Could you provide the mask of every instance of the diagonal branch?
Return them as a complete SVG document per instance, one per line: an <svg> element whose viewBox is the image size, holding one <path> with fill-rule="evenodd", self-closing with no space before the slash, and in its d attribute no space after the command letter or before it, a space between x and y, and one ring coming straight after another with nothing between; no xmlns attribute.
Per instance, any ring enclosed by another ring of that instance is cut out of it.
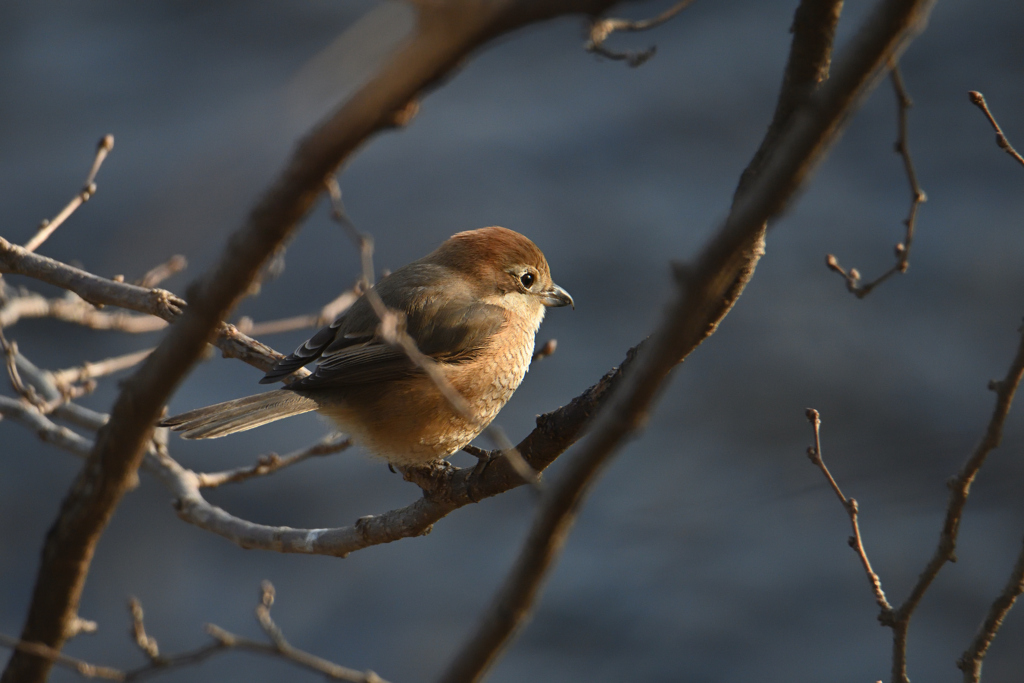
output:
<svg viewBox="0 0 1024 683"><path fill-rule="evenodd" d="M796 112L764 166L738 198L726 222L701 253L692 268L683 269L680 291L659 327L639 355L636 368L627 375L594 422L593 431L581 450L567 463L562 477L545 495L524 548L483 621L440 680L449 683L460 683L478 680L508 642L529 611L575 517L575 511L599 472L624 441L640 428L671 370L715 328L722 305L744 270L748 246L762 234L764 224L783 210L838 134L841 127L888 61L896 57L910 38L921 29L932 3L927 0L890 0L879 5L857 35L846 58L840 62L834 76Z"/></svg>
<svg viewBox="0 0 1024 683"><path fill-rule="evenodd" d="M82 189L53 219L43 220L37 232L24 246L25 250L30 252L34 251L83 204L89 200L95 193L97 189L94 181L101 166L109 153L113 149L114 141L113 136L108 134L100 140L90 171Z"/></svg>
<svg viewBox="0 0 1024 683"><path fill-rule="evenodd" d="M1024 591L1024 546L1022 548L1005 587L993 602L986 616L970 646L963 654L956 665L964 672L964 683L979 683L981 676L982 662L1003 621L1016 601Z"/></svg>
<svg viewBox="0 0 1024 683"><path fill-rule="evenodd" d="M478 0L453 0L449 3L419 3L417 27L374 77L365 83L345 104L302 141L282 175L252 212L247 222L230 239L216 266L188 290L190 306L140 369L125 384L112 410L110 422L100 431L93 452L65 498L58 517L48 536L21 639L60 649L77 606L95 547L118 503L132 481L163 405L212 339L228 313L251 286L265 262L292 233L320 194L323 180L372 135L403 120L409 104L456 67L469 54L490 39L524 25L563 14L580 12L599 13L612 3L606 0L560 0L494 3ZM45 680L52 663L19 651L10 660L2 678L3 683Z"/></svg>
<svg viewBox="0 0 1024 683"><path fill-rule="evenodd" d="M996 135L996 141L997 145L1024 167L1024 159L1011 144L993 115L989 109L983 94L977 91L971 91L968 93L970 101L978 107L983 112Z"/></svg>

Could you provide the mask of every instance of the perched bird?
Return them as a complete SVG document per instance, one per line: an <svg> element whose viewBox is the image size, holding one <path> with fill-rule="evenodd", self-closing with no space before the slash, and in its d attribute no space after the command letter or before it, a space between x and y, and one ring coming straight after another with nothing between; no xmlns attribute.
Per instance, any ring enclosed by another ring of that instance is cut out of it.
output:
<svg viewBox="0 0 1024 683"><path fill-rule="evenodd" d="M381 338L378 315L365 295L268 372L260 383L278 382L314 360L320 360L314 372L280 389L205 407L163 420L160 425L182 432L187 439L216 438L315 410L332 419L339 427L374 454L396 465L419 464L447 457L470 443L490 423L521 383L532 359L535 336L547 307L573 305L571 296L552 281L545 255L527 238L507 228L491 227L455 234L430 254L399 269L377 283L374 290L388 308L404 316L405 328L422 353L433 359L444 378L465 400L468 415L452 407L435 382L402 351Z"/></svg>

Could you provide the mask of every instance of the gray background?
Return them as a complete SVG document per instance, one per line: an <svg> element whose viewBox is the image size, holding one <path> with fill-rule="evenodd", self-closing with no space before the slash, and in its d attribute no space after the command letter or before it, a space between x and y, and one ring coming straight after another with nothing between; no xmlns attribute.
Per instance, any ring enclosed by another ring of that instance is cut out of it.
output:
<svg viewBox="0 0 1024 683"><path fill-rule="evenodd" d="M678 371L647 426L611 466L585 506L533 620L493 673L491 681L714 681L875 680L888 677L890 644L855 556L846 545L848 518L803 454L811 435L802 411L812 405L824 414L825 455L847 493L860 499L866 544L891 598L901 601L934 547L946 499L945 485L980 436L994 402L986 381L1003 375L1015 349L1024 304L1024 172L1000 151L965 91L984 91L1011 138L1024 148L1024 25L1019 0L940 0L927 30L902 60L912 97L910 143L929 202L922 207L910 271L859 302L823 264L828 251L871 277L889 266L910 196L893 145L896 109L887 82L872 95L791 212L777 223L754 281L720 331ZM534 415L557 407L589 386L655 325L671 291L668 261L690 258L725 215L735 184L769 121L787 50L794 2L701 2L655 33L615 38L615 46L659 45L654 60L636 71L583 53L579 20L561 20L502 39L428 99L409 130L380 136L361 151L341 177L349 212L378 241L377 267L396 267L423 254L456 231L497 223L516 229L538 242L578 309L551 311L538 339L558 338L559 351L532 371L498 421L514 440L529 432ZM295 106L294 77L371 4L316 2L91 2L6 2L0 12L0 200L5 238L22 242L79 188L98 137L113 132L117 147L100 173L98 195L40 250L104 275L136 277L174 252L187 255L191 268L166 284L177 292L208 265L280 168L313 110ZM203 622L258 637L251 615L261 578L278 586L277 620L295 645L352 667L372 668L393 682L431 680L473 628L515 555L532 516L535 498L520 490L452 514L430 536L361 551L344 560L246 551L176 519L162 487L144 475L141 487L126 497L99 545L80 609L101 631L72 641L69 654L126 668L143 662L127 636L126 597L141 598L150 630L168 654L204 643ZM911 626L910 673L913 680L959 680L954 664L1007 576L1024 532L1021 453L1024 435L1018 409L1010 419L1004 444L982 472L967 508L957 565L946 566ZM0 425L0 632L17 634L24 618L41 544L80 462L6 421ZM409 502L419 493L377 462L349 453L211 494L212 501L255 522L332 527ZM320 206L293 242L284 274L238 312L264 321L315 309L355 280L357 255ZM55 321L24 321L8 332L38 365L64 367L152 345L160 338L80 330ZM217 470L308 444L329 428L307 415L213 443L172 442L173 453L189 466ZM259 372L219 357L201 365L170 403L176 411L253 392ZM255 655L229 654L162 680L316 680L315 676ZM985 665L988 681L1016 681L1024 664L1024 614L1012 612ZM865 14L869 3L851 1L842 22L841 44ZM108 409L117 385L108 379L86 404ZM265 339L287 352L306 336L298 332Z"/></svg>

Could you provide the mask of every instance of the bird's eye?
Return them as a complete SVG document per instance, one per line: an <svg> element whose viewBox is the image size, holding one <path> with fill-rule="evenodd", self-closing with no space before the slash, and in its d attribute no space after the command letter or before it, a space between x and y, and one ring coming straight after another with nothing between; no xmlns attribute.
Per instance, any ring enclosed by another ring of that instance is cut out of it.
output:
<svg viewBox="0 0 1024 683"><path fill-rule="evenodd" d="M535 280L535 276L529 272L525 272L519 277L520 281L525 288L528 289L534 284Z"/></svg>

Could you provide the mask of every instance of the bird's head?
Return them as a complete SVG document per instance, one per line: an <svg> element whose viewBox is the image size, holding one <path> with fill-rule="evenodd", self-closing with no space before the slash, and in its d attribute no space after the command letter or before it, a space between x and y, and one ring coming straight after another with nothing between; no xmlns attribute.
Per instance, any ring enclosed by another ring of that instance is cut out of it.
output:
<svg viewBox="0 0 1024 683"><path fill-rule="evenodd" d="M429 258L433 261L463 273L473 283L481 299L521 313L540 322L545 307L575 306L569 293L553 282L548 264L543 253L532 241L517 232L501 227L495 226L458 233L442 244Z"/></svg>

